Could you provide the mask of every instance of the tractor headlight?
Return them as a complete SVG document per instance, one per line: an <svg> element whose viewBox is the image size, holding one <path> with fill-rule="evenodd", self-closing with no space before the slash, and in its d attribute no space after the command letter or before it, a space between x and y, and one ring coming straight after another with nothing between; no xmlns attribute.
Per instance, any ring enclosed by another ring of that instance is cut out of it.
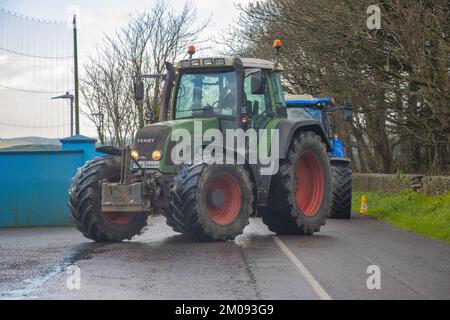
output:
<svg viewBox="0 0 450 320"><path fill-rule="evenodd" d="M203 59L203 65L207 66L209 65L213 65L213 59L209 58L205 59Z"/></svg>
<svg viewBox="0 0 450 320"><path fill-rule="evenodd" d="M186 68L184 67L189 67L190 65L190 60L183 60L185 61L181 61L181 67Z"/></svg>
<svg viewBox="0 0 450 320"><path fill-rule="evenodd" d="M155 150L154 152L153 150L152 156L152 160L157 161L161 160L162 156L161 151L157 150Z"/></svg>
<svg viewBox="0 0 450 320"><path fill-rule="evenodd" d="M225 59L223 58L216 58L215 60L214 58L214 63L217 65L224 65L225 63Z"/></svg>
<svg viewBox="0 0 450 320"><path fill-rule="evenodd" d="M137 160L139 156L139 154L137 150L132 150L130 154L133 159Z"/></svg>

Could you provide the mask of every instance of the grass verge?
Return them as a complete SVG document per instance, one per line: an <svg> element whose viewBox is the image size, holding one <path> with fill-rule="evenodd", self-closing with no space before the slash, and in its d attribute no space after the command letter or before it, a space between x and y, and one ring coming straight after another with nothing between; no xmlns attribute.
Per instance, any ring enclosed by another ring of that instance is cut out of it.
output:
<svg viewBox="0 0 450 320"><path fill-rule="evenodd" d="M365 193L369 212L369 215L379 220L395 226L404 229L433 238L446 241L450 243L450 193L443 196L432 196L420 194L412 191L403 191L397 194L388 194L376 192L353 192L352 210L359 213L361 201L361 196Z"/></svg>

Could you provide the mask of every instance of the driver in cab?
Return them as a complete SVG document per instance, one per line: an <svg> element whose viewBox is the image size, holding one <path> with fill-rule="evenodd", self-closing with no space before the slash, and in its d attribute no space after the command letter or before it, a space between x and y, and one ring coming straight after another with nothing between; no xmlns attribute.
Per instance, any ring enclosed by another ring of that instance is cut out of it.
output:
<svg viewBox="0 0 450 320"><path fill-rule="evenodd" d="M222 99L218 106L221 110L220 113L225 114L231 114L236 105L236 98L237 100L236 91L236 82L234 81L229 81L232 80L228 78L227 80L226 78L226 83L223 89L224 94Z"/></svg>

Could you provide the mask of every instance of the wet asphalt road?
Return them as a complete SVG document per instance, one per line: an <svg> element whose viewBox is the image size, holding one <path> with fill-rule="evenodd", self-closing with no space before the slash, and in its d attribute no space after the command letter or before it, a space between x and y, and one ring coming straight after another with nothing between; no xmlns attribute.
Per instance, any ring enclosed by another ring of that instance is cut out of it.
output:
<svg viewBox="0 0 450 320"><path fill-rule="evenodd" d="M189 238L172 232L162 217L156 217L146 232L132 241L118 244L98 244L85 239L72 227L17 229L0 229L0 299L329 299L450 299L450 245L394 228L366 217L355 216L351 221L329 220L320 233L310 237L294 237L276 236L267 230L259 219L253 219L243 235L233 241L221 243L195 243ZM79 266L81 273L81 289L69 290L66 285L69 275L65 269L72 265ZM369 275L366 269L371 265L379 265L381 289L368 290L366 282Z"/></svg>

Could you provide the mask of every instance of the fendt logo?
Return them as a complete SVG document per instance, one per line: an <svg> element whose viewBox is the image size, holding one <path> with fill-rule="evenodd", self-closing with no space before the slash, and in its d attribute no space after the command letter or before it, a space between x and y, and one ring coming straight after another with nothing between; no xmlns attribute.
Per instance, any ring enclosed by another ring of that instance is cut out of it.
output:
<svg viewBox="0 0 450 320"><path fill-rule="evenodd" d="M139 138L141 139L137 139L138 144L139 143L146 144L151 144L155 142L155 138Z"/></svg>

